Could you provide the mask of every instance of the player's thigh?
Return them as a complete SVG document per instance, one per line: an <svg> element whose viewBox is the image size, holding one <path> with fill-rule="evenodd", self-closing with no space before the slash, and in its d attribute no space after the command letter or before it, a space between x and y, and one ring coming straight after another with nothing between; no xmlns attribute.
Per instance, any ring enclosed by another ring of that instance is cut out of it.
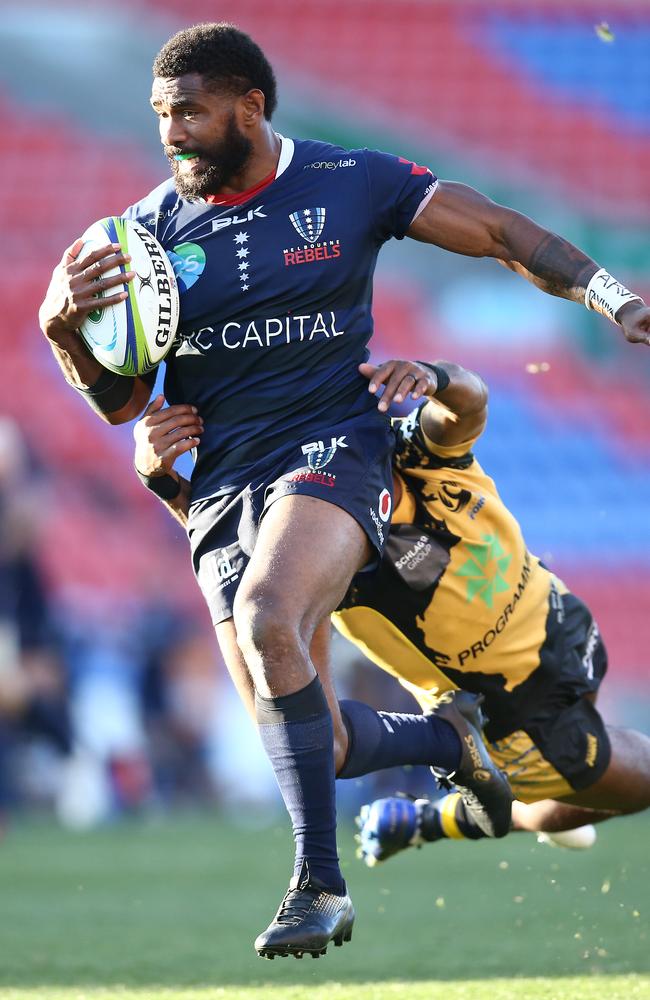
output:
<svg viewBox="0 0 650 1000"><path fill-rule="evenodd" d="M611 727L606 727L611 747L611 755L609 764L605 772L599 780L589 787L560 800L585 808L600 809L623 813L640 811L650 806L650 737L637 731Z"/></svg>
<svg viewBox="0 0 650 1000"><path fill-rule="evenodd" d="M271 617L309 641L316 626L334 610L344 597L352 577L369 560L371 548L366 532L352 515L338 505L307 495L287 495L278 497L267 510L261 523L255 547L240 584L235 601L234 613L239 635L241 621L252 608L263 617Z"/></svg>

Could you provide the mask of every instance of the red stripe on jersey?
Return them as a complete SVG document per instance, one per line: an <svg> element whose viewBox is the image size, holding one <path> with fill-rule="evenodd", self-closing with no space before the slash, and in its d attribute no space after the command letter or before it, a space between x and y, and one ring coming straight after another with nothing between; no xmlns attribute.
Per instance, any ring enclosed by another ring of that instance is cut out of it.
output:
<svg viewBox="0 0 650 1000"><path fill-rule="evenodd" d="M223 195L207 195L205 201L211 204L225 206L236 206L243 203L259 193L273 182L276 176L276 171L275 169L256 185L238 194L229 196Z"/></svg>
<svg viewBox="0 0 650 1000"><path fill-rule="evenodd" d="M403 157L399 157L399 162L406 164L410 164L411 168L411 174L416 175L422 175L430 172L428 167L420 166L409 160Z"/></svg>

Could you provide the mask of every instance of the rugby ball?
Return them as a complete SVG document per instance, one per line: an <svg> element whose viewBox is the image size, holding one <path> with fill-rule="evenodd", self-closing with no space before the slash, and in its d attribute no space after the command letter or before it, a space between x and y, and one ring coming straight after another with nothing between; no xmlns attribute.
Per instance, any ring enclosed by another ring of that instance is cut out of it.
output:
<svg viewBox="0 0 650 1000"><path fill-rule="evenodd" d="M78 260L100 247L118 243L132 259L126 267L122 265L105 273L111 276L131 270L136 272L135 277L123 286L129 293L128 298L116 304L93 310L80 326L80 333L89 350L102 366L118 374L132 376L141 375L155 368L171 349L178 324L180 304L177 283L171 262L157 239L139 223L121 217L107 217L92 224L82 236L84 242ZM120 285L98 293L98 299L120 291Z"/></svg>

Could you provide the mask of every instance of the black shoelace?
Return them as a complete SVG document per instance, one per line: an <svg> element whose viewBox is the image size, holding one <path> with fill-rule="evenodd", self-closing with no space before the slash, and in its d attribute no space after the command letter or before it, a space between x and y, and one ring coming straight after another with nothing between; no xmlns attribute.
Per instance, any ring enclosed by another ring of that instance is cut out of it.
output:
<svg viewBox="0 0 650 1000"><path fill-rule="evenodd" d="M288 890L283 899L275 921L280 924L296 924L306 917L311 907L314 900L318 894L318 891L310 888L302 889L293 888Z"/></svg>

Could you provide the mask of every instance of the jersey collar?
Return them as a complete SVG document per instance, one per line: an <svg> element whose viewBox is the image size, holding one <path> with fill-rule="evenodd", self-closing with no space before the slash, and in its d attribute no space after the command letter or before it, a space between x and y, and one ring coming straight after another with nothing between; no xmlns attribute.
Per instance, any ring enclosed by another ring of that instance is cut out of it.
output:
<svg viewBox="0 0 650 1000"><path fill-rule="evenodd" d="M258 195L284 172L291 163L294 152L294 141L277 134L281 141L280 154L277 167L257 184L243 192L231 196L219 195L206 195L205 203L225 207L238 206Z"/></svg>

